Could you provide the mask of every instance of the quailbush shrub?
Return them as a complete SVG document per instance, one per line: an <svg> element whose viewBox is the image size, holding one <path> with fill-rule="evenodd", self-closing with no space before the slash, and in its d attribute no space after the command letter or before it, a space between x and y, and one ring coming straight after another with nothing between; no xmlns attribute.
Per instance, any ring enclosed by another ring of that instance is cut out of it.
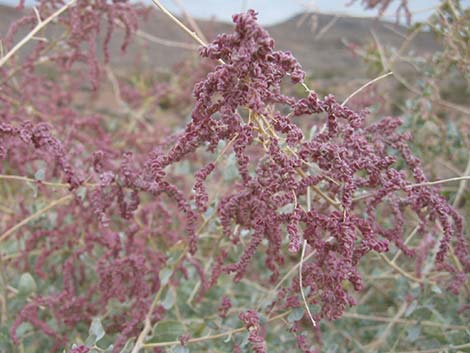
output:
<svg viewBox="0 0 470 353"><path fill-rule="evenodd" d="M168 99L169 86L157 83L143 97L120 82L117 95L126 109L117 118L78 107L77 102L95 98L106 86L106 66L109 61L109 44L118 22L126 28L122 51L126 49L146 8L123 1L78 0L68 5L53 27L58 34L49 41L39 41L30 53L13 57L0 67L0 145L2 192L16 201L3 219L1 242L6 246L2 261L18 295L6 312L11 340L7 347L24 345L35 351L112 352L162 351L166 346L185 353L190 344L227 336L232 351L239 352L249 343L253 352L268 352L269 323L276 319L288 320L287 332L296 340L295 348L305 352L317 351L321 345L319 324L341 318L347 308L356 304L355 293L364 289L360 265L370 253L386 254L393 247L414 260L415 272L404 274L414 282L448 288L450 297L462 291L470 271L469 245L464 235L463 218L427 179L421 162L408 147L413 135L401 129L402 119L388 116L371 123L366 110L354 111L331 95L322 98L304 84L304 71L291 52L278 51L268 32L259 25L254 10L233 16L234 33L222 34L200 49L200 56L212 62L203 78L194 85L191 118L181 131L173 131L156 99L147 113L138 113L152 95ZM36 24L34 13L13 24L3 45L10 50L16 30ZM56 1L38 1L38 10L43 19L65 5ZM283 93L284 85L304 85L306 94L302 99ZM430 259L442 276L430 281L426 276ZM43 75L37 67L46 61L58 76ZM213 314L212 328L201 322L207 309ZM415 222L413 247L405 238ZM267 289L262 298L251 293L259 287ZM99 33L105 33L104 42L98 45ZM247 330L244 342L236 337ZM14 181L27 183L32 192ZM101 46L105 59L97 58ZM209 327L217 333L203 335ZM84 82L92 91L83 93ZM312 336L301 330L314 330Z"/></svg>

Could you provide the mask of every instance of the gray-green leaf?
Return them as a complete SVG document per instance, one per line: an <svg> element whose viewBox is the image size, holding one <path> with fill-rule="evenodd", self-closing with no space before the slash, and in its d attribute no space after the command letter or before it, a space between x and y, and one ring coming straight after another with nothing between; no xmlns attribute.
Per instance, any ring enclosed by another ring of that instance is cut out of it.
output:
<svg viewBox="0 0 470 353"><path fill-rule="evenodd" d="M303 307L302 307L294 309L288 316L287 319L290 322L294 322L300 320L304 316L304 312L305 312Z"/></svg>
<svg viewBox="0 0 470 353"><path fill-rule="evenodd" d="M37 290L37 286L35 281L33 277L30 273L26 272L21 275L18 286L19 293L23 295L28 295L36 291Z"/></svg>
<svg viewBox="0 0 470 353"><path fill-rule="evenodd" d="M105 331L99 318L93 318L92 322L89 329L89 336L94 335L95 338L95 342L92 343L94 344L105 336Z"/></svg>
<svg viewBox="0 0 470 353"><path fill-rule="evenodd" d="M134 345L134 340L133 338L128 340L123 348L120 352L121 353L129 353L131 352Z"/></svg>
<svg viewBox="0 0 470 353"><path fill-rule="evenodd" d="M160 271L160 281L162 286L166 285L167 284L172 273L172 270L168 268L165 268Z"/></svg>
<svg viewBox="0 0 470 353"><path fill-rule="evenodd" d="M37 170L35 174L34 178L39 181L44 181L45 179L45 169L43 168L41 168Z"/></svg>
<svg viewBox="0 0 470 353"><path fill-rule="evenodd" d="M183 335L186 331L185 327L181 322L174 320L168 320L159 322L154 326L152 338L148 341L153 343L164 342L168 342L177 341L181 335Z"/></svg>
<svg viewBox="0 0 470 353"><path fill-rule="evenodd" d="M167 310L171 309L173 307L175 300L174 296L174 292L170 289L168 289L165 296L164 300L162 302L162 306Z"/></svg>
<svg viewBox="0 0 470 353"><path fill-rule="evenodd" d="M404 315L407 317L411 315L417 308L418 306L418 302L417 300L413 300L406 310Z"/></svg>

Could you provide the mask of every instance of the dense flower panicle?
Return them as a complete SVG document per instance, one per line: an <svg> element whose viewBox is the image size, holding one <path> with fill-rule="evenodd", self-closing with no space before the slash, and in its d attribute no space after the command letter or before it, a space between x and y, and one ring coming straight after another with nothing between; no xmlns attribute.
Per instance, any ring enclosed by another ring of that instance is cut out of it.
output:
<svg viewBox="0 0 470 353"><path fill-rule="evenodd" d="M139 297L146 297L150 295L150 289L140 274L149 272L145 265L145 260L143 256L136 255L132 255L123 259L119 259L107 264L105 260L101 260L98 265L97 270L100 277L100 288L103 294L103 299L107 301L112 298L115 298L122 302L123 302L127 299Z"/></svg>
<svg viewBox="0 0 470 353"><path fill-rule="evenodd" d="M32 145L38 152L43 154L45 160L51 160L57 164L64 174L65 181L69 184L71 189L75 189L83 183L83 178L75 168L70 163L64 147L61 141L52 136L50 130L50 126L45 123L41 123L34 125L29 122L23 122L20 127L15 127L7 122L0 125L0 145L4 160L8 155L8 151L21 144Z"/></svg>
<svg viewBox="0 0 470 353"><path fill-rule="evenodd" d="M98 35L105 27L104 62L109 62L108 47L117 22L125 26L123 50L128 46L131 33L137 29L137 15L146 12L126 1L80 0L58 21L70 33L50 58L67 80L47 80L34 69L37 62L47 49L42 42L23 60L16 61L21 73L18 84L26 86L21 97L10 80L11 68L0 70L0 80L7 80L0 93L0 153L2 173L28 175L40 165L47 165L45 180L59 179L68 184L74 200L15 236L23 248L14 264L37 275L39 280L59 283L33 297L20 311L10 331L14 342L20 341L15 329L25 321L55 341L55 349L63 348L67 341L62 327L77 328L98 316L105 317L106 332L117 335L113 352L120 352L128 339L138 335L147 316L155 323L173 315L160 304L149 314L153 296L165 286L177 286L196 277L200 284L194 306L199 304L211 289L232 276L235 283L247 278L276 285L277 290L265 313L304 307L299 295L302 283L308 303L318 305L314 320L337 319L355 302L353 292L363 289L359 263L369 252L386 253L392 245L415 259L418 278L428 253L437 245L436 266L452 275L448 288L456 294L470 274L469 245L463 234L463 219L432 186L428 185L421 163L408 146L411 135L399 132L402 121L391 116L367 125L367 111L356 111L337 102L333 94L322 98L313 90L301 100L281 93L281 83L303 83L304 71L290 52L276 51L274 40L257 22L257 15L253 10L233 16L235 27L233 34L222 34L200 51L201 57L218 62L218 66L208 65L203 79L193 86L195 102L190 121L179 133L167 134L167 129L147 131L144 119L136 124L141 131L114 131L106 115L82 113L77 96L82 80L69 78L81 70L75 63L86 63L92 86L97 91L104 66L98 57ZM214 156L221 145L236 158L237 180L219 184L211 203L217 213L206 217L209 201L206 179L225 181L218 168L224 163L222 155ZM258 312L244 308L239 317L248 331L253 352L266 353L265 333ZM130 110L147 105L146 94L120 82L123 100ZM306 245L301 276L278 283L285 263L291 268L298 260L304 241ZM409 214L415 215L419 221L415 247L405 244L404 235ZM8 220L9 227L32 214L23 198L19 203L20 214ZM60 2L40 1L38 7L43 17L60 7ZM305 352L312 352L297 323L294 331L298 347ZM316 128L308 139L300 127L301 116L308 116ZM217 311L221 318L228 317L233 302L225 295ZM19 27L32 26L32 19L23 19L12 27L7 37L8 48ZM175 172L184 161L201 166L193 175ZM160 97L172 90L153 83L149 94ZM37 192L47 198L55 195L38 179ZM451 244L461 267L454 265L447 257ZM185 247L176 264L170 253L181 246ZM254 263L261 265L267 272L250 271ZM179 337L183 346L189 341L189 334ZM152 112L157 112L158 99L154 97ZM109 305L119 307L112 313L108 312ZM86 352L82 345L71 351ZM170 278L160 277L170 269ZM240 345L234 344L234 351L241 351Z"/></svg>
<svg viewBox="0 0 470 353"><path fill-rule="evenodd" d="M56 339L56 345L63 344L66 340L66 338L60 335L49 325L43 321L39 319L38 315L39 305L37 304L27 304L19 313L10 329L10 334L14 342L17 344L20 342L16 334L16 330L20 324L26 321L31 323L35 328L40 330L43 333L55 339Z"/></svg>
<svg viewBox="0 0 470 353"><path fill-rule="evenodd" d="M90 80L93 88L97 89L99 85L99 79L102 72L101 66L97 59L97 37L101 30L102 22L102 18L106 18L106 33L103 44L103 50L105 62L108 62L110 58L109 51L109 46L115 27L117 21L125 25L125 34L121 49L125 51L129 43L131 33L137 30L138 24L138 10L126 1L108 3L107 1L95 1L81 0L69 11L68 18L61 21L67 22L71 28L71 32L67 40L71 53L67 59L62 61L65 65L69 66L75 61L85 61L88 67ZM87 43L87 52L83 52L83 48L82 43Z"/></svg>
<svg viewBox="0 0 470 353"><path fill-rule="evenodd" d="M435 211L446 235L440 242L437 263L443 262L451 236L455 235L459 244L465 244L461 227L461 219L431 187L425 186L419 188L409 187L412 183L426 181L418 159L412 155L407 143L409 136L395 131L402 124L398 118L387 118L368 127L365 126L365 112L356 112L338 103L332 94L321 100L314 91L306 98L296 101L289 98L273 99L272 91L278 87L278 80L293 70L292 66L285 70L279 68L276 61L271 61L274 42L266 37L267 33L257 27L254 12L234 17L237 32L232 35L222 35L201 52L203 56L224 61L207 80L195 87L197 102L193 115L195 121L210 118L223 105L236 114L237 108L246 107L251 110L251 119L257 120L258 129L255 124L246 124L253 136L262 140L270 160L261 159L257 162L238 158L243 184L238 184L236 192L226 195L219 204L218 212L225 236L233 238L233 223L251 231L250 240L237 263L226 265L225 272L234 272L236 282L244 276L248 265L264 238L268 241L266 265L276 279L277 271L274 260L281 250L278 233L284 225L290 240L289 250L299 252L302 236L319 255L305 266L305 278L322 309L318 317L339 318L347 306L355 302L343 285L344 281L351 282L356 291L362 289L361 278L356 269L359 260L370 251L386 252L391 241L407 255L412 255L420 249L409 249L402 240L404 224L403 214L410 206L426 224L422 208L428 207L431 219ZM315 203L311 212L300 212L299 207L289 215L278 215L277 210L293 202L292 195L299 199L306 194L306 186L315 185L324 182L324 192L333 201ZM325 126L307 142L301 133L292 121L292 116L326 113L327 117ZM379 222L377 212L379 205L390 205L394 228L388 229ZM292 109L291 117L271 112L266 106L275 102L283 103ZM398 158L388 153L389 146L398 151L412 174L394 168ZM319 166L319 176L305 176L298 170L305 164ZM364 201L355 197L361 190L369 190L370 194ZM279 135L266 136L270 128L269 123ZM465 264L468 251L462 250L461 261ZM255 164L256 174L248 172L250 164ZM363 205L368 209L366 218L360 211ZM284 138L291 151L279 144ZM224 98L214 102L213 95ZM261 74L264 84L257 84ZM264 58L264 63L259 63L259 58ZM242 148L235 145L236 152Z"/></svg>
<svg viewBox="0 0 470 353"><path fill-rule="evenodd" d="M236 25L234 34L229 35L225 34L219 36L206 47L201 49L201 55L215 60L221 60L226 63L218 66L213 73L208 74L207 79L196 85L194 92L197 100L193 116L195 121L208 118L217 111L221 111L224 121L232 120L238 106L245 106L258 113L264 113L268 104L275 103L293 103L292 99L280 94L280 85L282 78L289 74L294 83L303 81L304 74L299 63L290 53L274 51L274 41L264 29L256 23L256 12L250 10L245 14L235 15L233 19ZM234 122L239 124L239 120Z"/></svg>

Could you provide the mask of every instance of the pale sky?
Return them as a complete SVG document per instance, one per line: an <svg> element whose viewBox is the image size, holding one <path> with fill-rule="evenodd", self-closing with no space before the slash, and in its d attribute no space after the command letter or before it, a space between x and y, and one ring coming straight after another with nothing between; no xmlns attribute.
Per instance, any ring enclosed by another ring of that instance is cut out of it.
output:
<svg viewBox="0 0 470 353"><path fill-rule="evenodd" d="M189 13L196 18L210 18L214 16L217 20L231 21L231 15L247 9L252 8L259 12L259 18L261 23L266 24L270 24L283 21L284 20L306 10L313 11L318 11L326 13L345 14L356 16L376 16L376 11L366 11L360 6L361 0L356 1L355 5L349 6L345 6L351 0L179 0L175 2L181 2ZM409 0L409 6L414 15L414 20L424 20L431 14L433 7L439 4L440 0ZM395 11L398 1L392 1L390 8L384 18L395 22ZM179 12L174 0L162 0L160 1L172 11L177 13ZM0 3L13 5L17 4L17 0L0 0ZM461 5L470 6L470 0L463 0ZM32 0L27 0L26 3L30 5L35 2ZM149 0L143 1L149 4Z"/></svg>

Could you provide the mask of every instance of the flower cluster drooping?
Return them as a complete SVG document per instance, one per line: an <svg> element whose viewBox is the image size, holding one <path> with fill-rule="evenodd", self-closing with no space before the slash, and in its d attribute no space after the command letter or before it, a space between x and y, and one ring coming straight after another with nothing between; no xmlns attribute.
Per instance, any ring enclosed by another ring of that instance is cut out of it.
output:
<svg viewBox="0 0 470 353"><path fill-rule="evenodd" d="M260 325L260 321L257 313L252 310L248 310L248 311L240 313L239 318L244 323L246 328L249 332L249 337L248 339L254 352L257 353L267 353L265 340L264 338L263 329Z"/></svg>
<svg viewBox="0 0 470 353"><path fill-rule="evenodd" d="M106 333L117 335L113 352L120 352L127 340L140 334L144 320L155 322L171 317L168 303L152 305L154 294L198 277L195 305L200 304L211 290L232 277L234 282L249 279L277 289L267 305L259 307L268 315L304 307L299 294L304 289L307 303L318 307L314 320L337 319L355 302L353 292L363 289L359 263L369 252L386 253L392 245L416 259L416 274L419 278L428 252L437 245L436 267L453 275L447 285L457 293L470 272L470 258L463 232L463 219L427 181L421 163L408 146L411 135L399 132L401 119L389 117L369 124L366 111L356 111L339 103L332 94L322 98L313 90L301 99L282 93L283 84L304 84L304 71L290 52L277 51L270 34L257 23L257 14L251 10L234 16L234 33L220 35L199 53L202 57L219 63L194 88L195 102L189 123L175 135L156 129L147 133L143 120L140 132L114 132L103 115L83 113L73 104L76 91L60 94L68 87L79 87L80 80L65 83L45 79L32 70L25 70L19 83L32 82L34 88L25 90L24 105L14 103L20 98L13 84L8 83L10 71L1 68L0 77L8 82L0 93L0 117L0 154L2 171L25 175L40 162L47 164L44 180L61 178L74 198L51 218L15 235L24 247L13 264L45 281L50 278L55 285L33 297L18 314L10 332L14 342L20 342L16 329L25 321L55 341L54 349L61 349L71 337L63 327L73 331L97 316L105 317ZM140 10L125 1L79 1L62 21L70 36L51 58L70 77L76 62L85 62L93 78L103 69L96 55L96 37L105 18L108 24L104 46L105 55L117 19L126 25L124 48L130 39ZM265 329L260 322L260 312L245 307L239 317L249 332L249 341L255 353L266 353ZM236 161L237 178L224 183L220 166L220 147ZM403 238L409 214L418 219L417 246L409 247ZM280 282L280 277L298 263L304 241L306 253L301 276ZM231 298L224 296L217 310L220 320L228 320L233 310ZM300 318L293 330L300 350L312 351L298 328ZM133 109L145 99L129 91L124 97ZM460 266L451 263L447 255L453 245ZM176 168L189 161L190 173L176 173ZM38 181L41 194L51 198L55 195ZM7 226L20 222L21 217L12 216ZM305 120L314 133L305 137ZM51 11L47 2L42 0L40 10ZM185 334L179 338L184 347L190 336ZM80 346L72 351L85 352L88 347ZM249 271L259 265L268 271ZM211 229L204 238L200 234L210 225ZM52 125L46 124L50 113Z"/></svg>

